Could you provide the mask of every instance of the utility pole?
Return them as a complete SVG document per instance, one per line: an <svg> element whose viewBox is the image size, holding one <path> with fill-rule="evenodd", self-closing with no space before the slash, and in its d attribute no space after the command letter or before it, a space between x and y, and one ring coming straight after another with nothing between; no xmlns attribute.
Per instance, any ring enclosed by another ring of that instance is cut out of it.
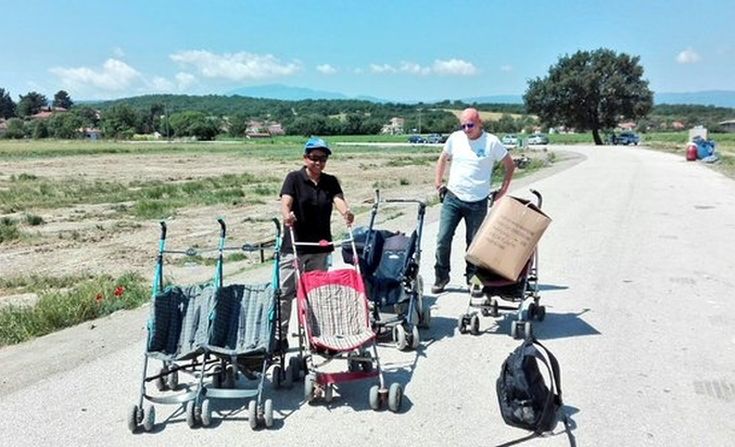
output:
<svg viewBox="0 0 735 447"><path fill-rule="evenodd" d="M420 107L418 110L419 115L418 120L418 133L421 134L421 116L422 110Z"/></svg>

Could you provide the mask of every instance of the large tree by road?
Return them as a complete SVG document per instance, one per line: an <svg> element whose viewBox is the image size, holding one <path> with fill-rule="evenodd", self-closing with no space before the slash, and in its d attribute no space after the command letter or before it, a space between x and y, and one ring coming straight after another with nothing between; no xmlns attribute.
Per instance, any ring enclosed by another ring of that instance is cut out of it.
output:
<svg viewBox="0 0 735 447"><path fill-rule="evenodd" d="M543 123L550 126L562 125L580 130L591 130L596 145L603 144L599 131L614 128L621 119L635 120L648 114L653 105L653 94L648 87L648 81L643 78L643 67L639 64L640 58L622 53L618 54L611 50L602 48L594 51L579 51L572 55L561 57L556 65L550 67L547 77L530 80L524 99L528 112L537 114Z"/></svg>
<svg viewBox="0 0 735 447"><path fill-rule="evenodd" d="M10 96L9 92L2 88L0 88L0 118L7 119L15 116L16 105Z"/></svg>
<svg viewBox="0 0 735 447"><path fill-rule="evenodd" d="M36 114L49 105L46 96L34 91L32 91L25 95L20 95L20 99L17 105L16 112L18 116L25 117Z"/></svg>

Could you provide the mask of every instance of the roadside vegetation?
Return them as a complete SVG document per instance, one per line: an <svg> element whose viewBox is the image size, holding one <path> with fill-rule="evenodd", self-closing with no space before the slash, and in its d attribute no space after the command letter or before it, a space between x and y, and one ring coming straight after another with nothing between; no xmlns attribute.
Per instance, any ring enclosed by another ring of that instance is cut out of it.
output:
<svg viewBox="0 0 735 447"><path fill-rule="evenodd" d="M150 288L138 274L125 274L117 278L106 275L88 278L73 276L61 278L45 278L34 276L1 281L0 287L19 286L24 290L37 292L40 299L33 305L7 305L0 307L0 346L18 343L93 319L108 315L118 310L136 308L150 299Z"/></svg>

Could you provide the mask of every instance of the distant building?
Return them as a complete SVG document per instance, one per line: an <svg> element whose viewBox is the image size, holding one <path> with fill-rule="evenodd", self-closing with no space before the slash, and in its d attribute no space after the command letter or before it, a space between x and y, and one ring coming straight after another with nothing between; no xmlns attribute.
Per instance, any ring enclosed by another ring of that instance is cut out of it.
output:
<svg viewBox="0 0 735 447"><path fill-rule="evenodd" d="M278 122L269 121L249 120L246 126L245 136L249 138L266 138L275 135L285 135L285 131L282 126L282 124Z"/></svg>
<svg viewBox="0 0 735 447"><path fill-rule="evenodd" d="M728 120L718 123L719 126L722 131L731 133L735 133L735 119L731 120Z"/></svg>
<svg viewBox="0 0 735 447"><path fill-rule="evenodd" d="M618 124L618 129L622 131L631 131L635 129L636 127L636 123L634 122L624 122Z"/></svg>
<svg viewBox="0 0 735 447"><path fill-rule="evenodd" d="M685 124L680 121L674 121L671 123L671 127L676 130L682 130L686 128Z"/></svg>
<svg viewBox="0 0 735 447"><path fill-rule="evenodd" d="M84 139L89 140L96 141L101 139L102 137L102 133L100 129L94 128L86 128L82 129Z"/></svg>
<svg viewBox="0 0 735 447"><path fill-rule="evenodd" d="M381 134L399 135L404 133L405 118L394 117L390 119L388 124L383 125L381 130Z"/></svg>
<svg viewBox="0 0 735 447"><path fill-rule="evenodd" d="M37 113L30 116L29 118L34 119L47 119L57 113L62 113L67 112L67 109L62 107L56 107L52 108L50 107L46 107Z"/></svg>

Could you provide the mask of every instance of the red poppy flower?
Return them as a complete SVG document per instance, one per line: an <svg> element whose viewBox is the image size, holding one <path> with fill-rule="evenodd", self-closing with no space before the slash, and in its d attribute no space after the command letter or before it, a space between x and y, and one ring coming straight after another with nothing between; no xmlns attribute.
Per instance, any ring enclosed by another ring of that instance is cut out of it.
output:
<svg viewBox="0 0 735 447"><path fill-rule="evenodd" d="M116 297L120 298L123 294L125 292L125 288L122 286L117 286L114 291L113 293Z"/></svg>
<svg viewBox="0 0 735 447"><path fill-rule="evenodd" d="M98 293L95 298L96 302L100 302L104 299L104 295L102 293Z"/></svg>

